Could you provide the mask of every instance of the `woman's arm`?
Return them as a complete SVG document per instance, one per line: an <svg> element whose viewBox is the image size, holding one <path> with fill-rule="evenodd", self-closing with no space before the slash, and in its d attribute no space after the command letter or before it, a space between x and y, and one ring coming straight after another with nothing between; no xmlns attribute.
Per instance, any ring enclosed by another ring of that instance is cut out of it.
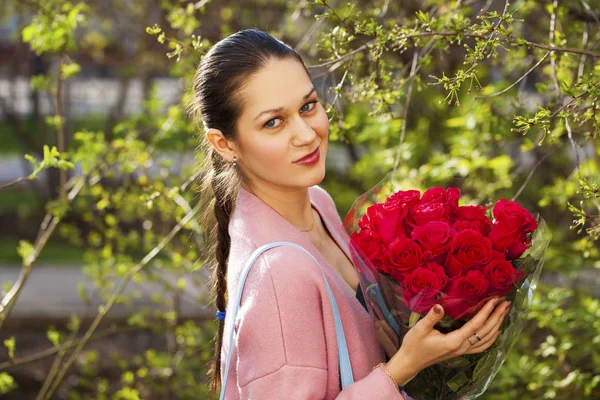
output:
<svg viewBox="0 0 600 400"><path fill-rule="evenodd" d="M333 319L328 299L321 296L324 286L322 274L311 258L300 250L289 247L277 252L281 257L269 257L270 265L262 255L248 277L242 298L237 327L236 341L238 350L238 364L229 366L237 369L239 397L245 399L316 399L331 398L331 392L339 390L339 384L328 387L328 365L337 364L337 355L327 351L327 336L335 341L335 332L332 326L326 327L323 320ZM368 375L348 387L338 395L337 399L403 399L391 378L381 368L377 368Z"/></svg>

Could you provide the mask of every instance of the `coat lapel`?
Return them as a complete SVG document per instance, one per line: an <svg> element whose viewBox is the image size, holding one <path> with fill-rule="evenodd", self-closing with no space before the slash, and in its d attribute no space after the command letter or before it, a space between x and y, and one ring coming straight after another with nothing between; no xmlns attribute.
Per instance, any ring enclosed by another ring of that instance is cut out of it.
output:
<svg viewBox="0 0 600 400"><path fill-rule="evenodd" d="M250 238L256 247L275 241L288 241L300 245L310 252L324 269L328 270L328 275L333 277L340 288L345 287L345 293L354 298L354 293L322 255L306 235L295 227L275 210L256 196L240 186L239 192L234 212L231 218L229 229L230 237L233 242L239 236ZM320 187L310 187L308 191L312 206L317 210L324 224L329 231L333 239L351 262L348 243L349 239L344 229L334 204L328 199L328 195Z"/></svg>

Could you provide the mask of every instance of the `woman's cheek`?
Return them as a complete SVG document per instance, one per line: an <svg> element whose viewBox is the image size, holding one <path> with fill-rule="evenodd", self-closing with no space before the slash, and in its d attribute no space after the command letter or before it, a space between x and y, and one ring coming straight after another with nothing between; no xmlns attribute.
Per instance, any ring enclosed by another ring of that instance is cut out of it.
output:
<svg viewBox="0 0 600 400"><path fill-rule="evenodd" d="M284 166L286 163L286 157L288 153L285 145L281 145L275 141L264 141L261 145L257 147L256 156L257 161L262 164L263 168L273 168L277 166Z"/></svg>
<svg viewBox="0 0 600 400"><path fill-rule="evenodd" d="M325 111L321 106L320 108L320 112L315 126L317 134L324 138L328 137L329 129L329 121L327 115Z"/></svg>

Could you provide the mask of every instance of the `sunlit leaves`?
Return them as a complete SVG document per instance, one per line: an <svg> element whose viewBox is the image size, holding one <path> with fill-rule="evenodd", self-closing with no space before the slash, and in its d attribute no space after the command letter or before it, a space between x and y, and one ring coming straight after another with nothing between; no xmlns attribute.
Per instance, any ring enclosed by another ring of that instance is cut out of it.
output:
<svg viewBox="0 0 600 400"><path fill-rule="evenodd" d="M24 42L29 43L32 49L38 54L47 53L58 53L74 50L76 44L75 39L76 29L86 21L85 15L89 10L88 6L83 2L74 4L68 1L49 0L49 1L40 2L41 6L29 25L24 28L22 32L22 38Z"/></svg>

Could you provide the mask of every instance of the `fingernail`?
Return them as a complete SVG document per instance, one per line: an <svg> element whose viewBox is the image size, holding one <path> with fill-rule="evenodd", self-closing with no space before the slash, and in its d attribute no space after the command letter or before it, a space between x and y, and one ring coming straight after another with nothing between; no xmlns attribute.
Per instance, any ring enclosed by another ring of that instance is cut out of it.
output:
<svg viewBox="0 0 600 400"><path fill-rule="evenodd" d="M441 314L441 307L439 305L435 305L434 308L434 313L438 315Z"/></svg>

